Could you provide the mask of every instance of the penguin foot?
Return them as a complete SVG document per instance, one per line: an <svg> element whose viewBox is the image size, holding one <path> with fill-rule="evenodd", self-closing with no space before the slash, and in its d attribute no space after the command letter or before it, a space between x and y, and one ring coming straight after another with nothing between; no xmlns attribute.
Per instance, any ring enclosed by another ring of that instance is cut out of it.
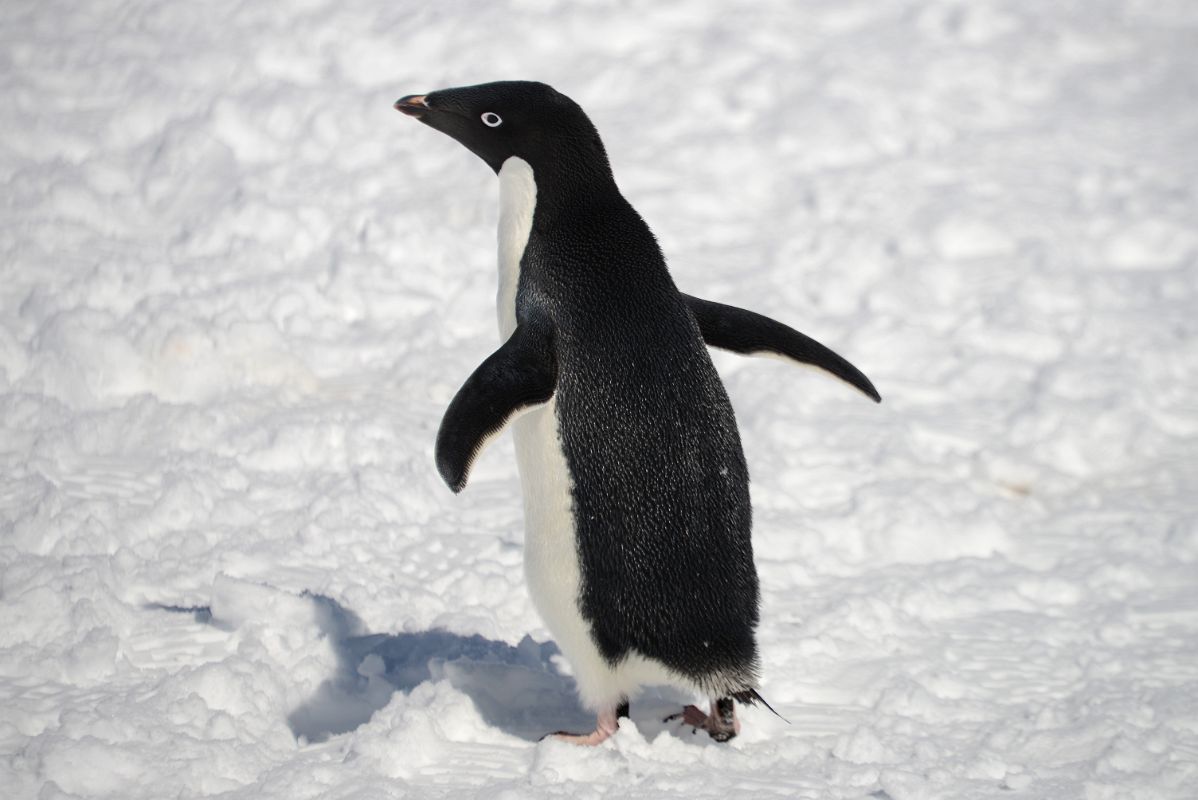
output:
<svg viewBox="0 0 1198 800"><path fill-rule="evenodd" d="M741 726L736 716L733 698L720 698L712 701L712 714L707 714L694 705L688 705L680 712L666 717L662 722L669 722L680 719L684 724L692 726L696 733L701 729L706 731L711 738L718 742L725 742L733 738L739 733Z"/></svg>
<svg viewBox="0 0 1198 800"><path fill-rule="evenodd" d="M560 731L548 734L541 739L552 738L565 742L577 745L586 746L596 746L607 740L615 732L605 730L598 726L596 730L588 734L579 734Z"/></svg>
<svg viewBox="0 0 1198 800"><path fill-rule="evenodd" d="M596 729L590 733L584 734L579 734L562 731L546 734L542 739L553 738L576 745L595 746L605 741L618 730L618 717L628 717L628 704L625 700L616 708L598 714Z"/></svg>

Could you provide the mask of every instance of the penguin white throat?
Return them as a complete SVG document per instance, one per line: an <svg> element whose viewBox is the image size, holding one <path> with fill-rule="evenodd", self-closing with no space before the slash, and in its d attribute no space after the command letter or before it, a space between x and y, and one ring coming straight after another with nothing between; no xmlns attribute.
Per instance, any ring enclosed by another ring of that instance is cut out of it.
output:
<svg viewBox="0 0 1198 800"><path fill-rule="evenodd" d="M506 341L516 328L516 297L520 274L520 263L530 235L536 203L537 190L533 169L525 160L512 155L503 163L499 173L500 201L498 232L498 265L499 275L497 305L501 341Z"/></svg>

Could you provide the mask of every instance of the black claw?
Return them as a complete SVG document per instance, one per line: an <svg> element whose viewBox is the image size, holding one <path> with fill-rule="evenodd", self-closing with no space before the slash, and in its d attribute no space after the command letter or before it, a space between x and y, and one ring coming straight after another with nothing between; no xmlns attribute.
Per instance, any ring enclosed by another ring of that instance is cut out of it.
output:
<svg viewBox="0 0 1198 800"><path fill-rule="evenodd" d="M728 697L717 699L715 706L714 713L722 725L726 726L730 726L734 724L734 703L732 698Z"/></svg>

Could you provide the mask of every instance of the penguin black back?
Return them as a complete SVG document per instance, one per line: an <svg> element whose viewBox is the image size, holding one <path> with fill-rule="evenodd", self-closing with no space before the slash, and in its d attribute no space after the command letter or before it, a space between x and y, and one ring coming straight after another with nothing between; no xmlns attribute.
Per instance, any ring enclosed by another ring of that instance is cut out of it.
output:
<svg viewBox="0 0 1198 800"><path fill-rule="evenodd" d="M583 574L581 604L602 654L614 663L632 649L700 682L714 671L737 673L751 687L757 658L752 632L757 620L757 582L752 559L747 471L730 403L709 358L697 325L670 279L655 240L633 209L614 191L568 213L547 231L535 230L526 250L518 301L552 319L559 370L557 404L563 448L573 481L574 514Z"/></svg>

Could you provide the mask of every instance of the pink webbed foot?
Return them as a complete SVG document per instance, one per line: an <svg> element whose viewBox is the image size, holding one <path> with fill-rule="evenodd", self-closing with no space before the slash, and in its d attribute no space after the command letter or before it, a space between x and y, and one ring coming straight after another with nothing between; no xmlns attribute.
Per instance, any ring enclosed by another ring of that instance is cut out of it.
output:
<svg viewBox="0 0 1198 800"><path fill-rule="evenodd" d="M629 709L627 700L617 707L598 714L596 729L588 734L577 734L561 731L545 735L542 739L552 737L561 741L584 746L597 746L611 737L618 729L618 717L628 717Z"/></svg>
<svg viewBox="0 0 1198 800"><path fill-rule="evenodd" d="M573 744L587 746L596 746L607 740L615 731L605 729L602 725L598 725L595 731L588 734L574 734L562 731L549 734L546 738L551 737L560 741L567 742Z"/></svg>
<svg viewBox="0 0 1198 800"><path fill-rule="evenodd" d="M705 730L714 741L725 742L735 737L740 731L741 725L736 716L733 698L721 698L712 702L712 714L706 714L694 705L688 705L680 712L665 718L665 722L680 720L685 724L692 726L696 731Z"/></svg>

